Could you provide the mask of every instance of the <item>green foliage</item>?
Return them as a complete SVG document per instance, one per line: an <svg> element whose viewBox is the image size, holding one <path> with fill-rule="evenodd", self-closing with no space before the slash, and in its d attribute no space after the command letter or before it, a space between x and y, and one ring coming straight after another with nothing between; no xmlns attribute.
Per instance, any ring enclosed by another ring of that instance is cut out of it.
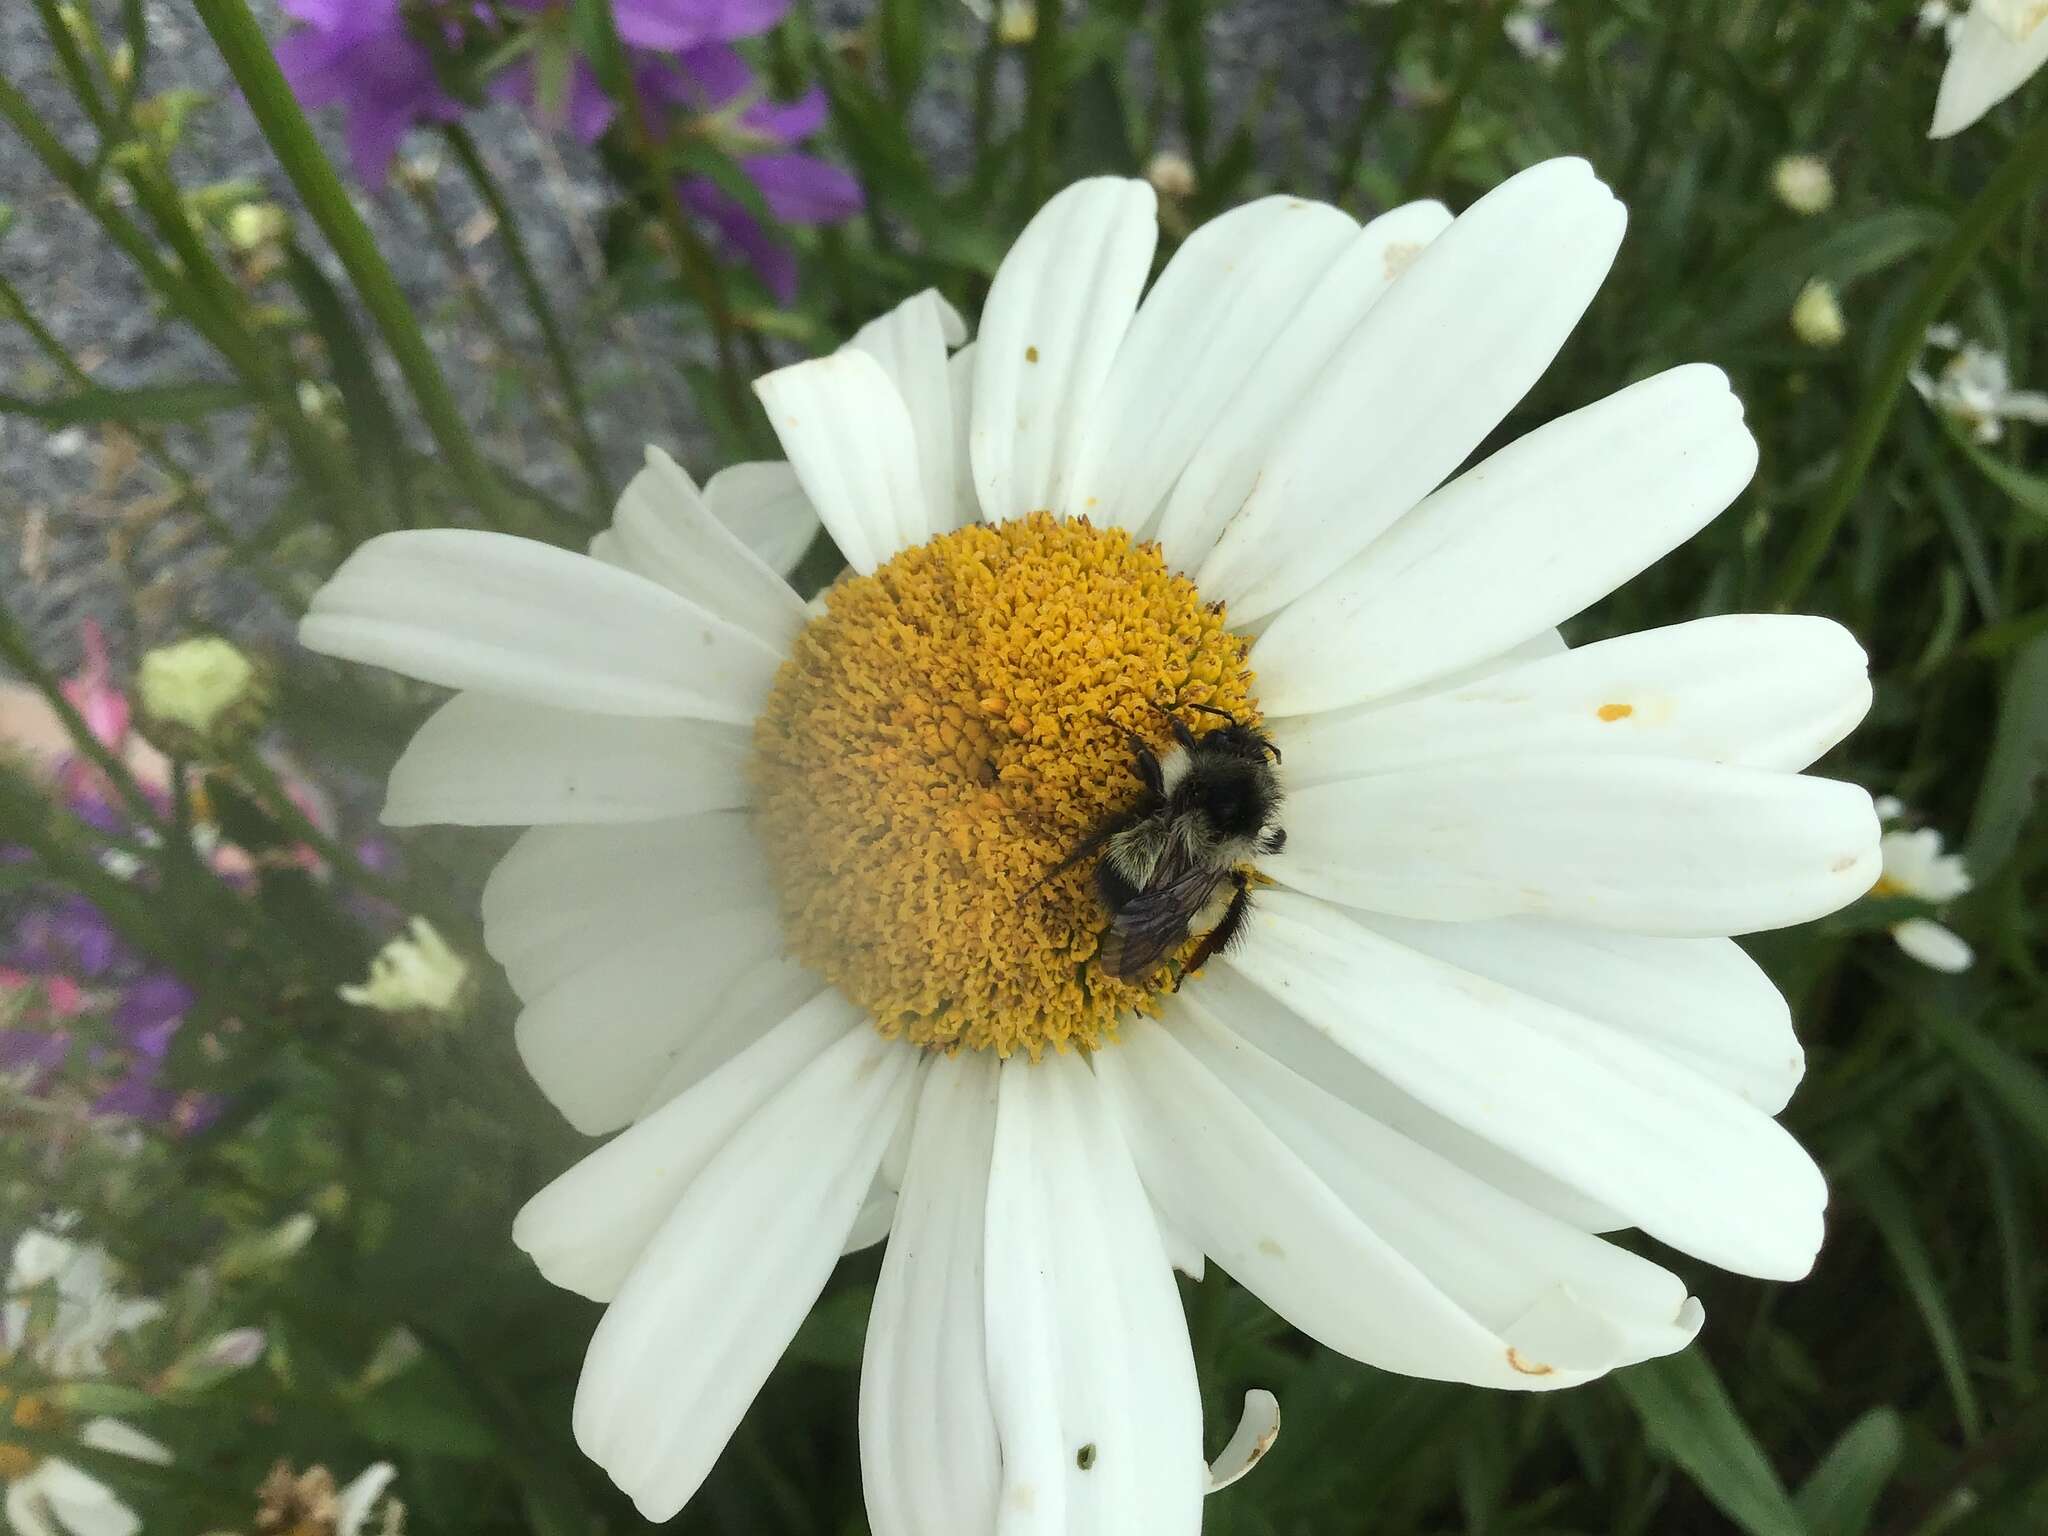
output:
<svg viewBox="0 0 2048 1536"><path fill-rule="evenodd" d="M1520 58L1485 1L1332 7L1295 55L1242 65L1244 14L1198 0L1040 8L1029 39L950 0L881 0L850 33L807 3L752 51L786 93L815 80L831 102L830 148L865 184L868 213L842 227L798 233L804 281L793 305L717 260L667 192L676 173L700 174L759 212L762 199L716 135L659 147L622 128L603 151L613 188L590 292L548 292L482 146L457 127L446 140L500 240L539 340L503 358L508 385L578 489L565 498L495 461L242 0L194 0L240 92L215 102L152 87L151 7L123 0L69 21L43 0L49 52L0 62L0 133L46 180L6 189L17 219L69 197L215 371L103 386L12 281L0 217L0 313L49 363L0 395L12 431L117 430L161 479L157 516L262 585L275 635L352 547L386 529L467 524L582 547L635 462L605 462L592 409L646 377L608 369L616 342L657 316L688 333L673 376L718 464L775 451L746 380L769 365L830 348L908 293L932 285L971 314L1036 201L1075 175L1142 173L1163 150L1186 155L1193 187L1162 202L1162 260L1204 217L1252 196L1287 190L1369 213L1412 195L1463 207L1508 173L1551 154L1585 154L1632 209L1617 269L1562 356L1496 441L1681 360L1710 360L1731 373L1763 453L1753 487L1715 526L1570 626L1575 642L1726 611L1787 606L1841 618L1869 650L1877 698L1868 722L1821 770L1899 795L1965 850L1978 886L1944 915L1980 957L1967 976L1940 978L1895 950L1885 931L1923 908L1894 899L1751 943L1793 1003L1810 1070L1785 1119L1830 1176L1830 1239L1810 1280L1777 1286L1678 1261L1709 1317L1696 1349L1569 1392L1512 1397L1374 1372L1308 1343L1219 1273L1184 1289L1213 1453L1249 1386L1277 1392L1287 1428L1258 1472L1208 1505L1205 1530L1225 1536L1707 1536L1999 1536L2048 1528L2048 1398L2041 1386L2048 1168L2048 433L2018 423L1988 444L1907 387L1928 323L1946 320L2006 351L2019 383L2048 387L2048 79L1951 143L1926 141L1941 45L1916 37L1910 0L1784 6L1759 0L1557 0L1545 14L1566 45L1554 69ZM0 764L0 839L31 862L0 864L0 909L38 879L86 894L202 999L172 1069L229 1107L199 1135L141 1132L139 1151L67 1129L18 1093L0 1097L0 1233L64 1205L172 1310L79 1411L120 1411L177 1450L169 1469L82 1454L166 1533L249 1530L255 1486L279 1457L349 1472L391 1458L416 1532L594 1536L643 1524L572 1444L569 1405L596 1308L544 1284L508 1239L518 1206L580 1152L521 1072L509 1039L515 1005L493 972L460 1021L389 1020L339 1002L399 913L422 912L480 962L474 900L503 837L442 829L407 838L402 874L379 874L313 823L254 753L202 763L167 808L102 761L158 883L146 899L108 874L99 844L11 765ZM862 1532L854 1418L862 1335L878 1258L848 1258L678 1530L800 1536ZM425 711L428 692L278 650L275 733L361 801ZM256 191L297 201L295 229L261 260L223 240L225 191L183 188L185 141L222 113L254 114L275 154ZM233 526L185 464L199 432L226 430L288 488L261 529ZM575 0L530 42L549 99L578 51L622 103L632 86L608 4ZM261 1364L192 1386L173 1370L211 1328L262 1326ZM1829 161L1835 206L1802 218L1772 196L1772 166L1793 151ZM1786 317L1812 278L1840 289L1850 335L1828 352L1801 346ZM231 883L176 851L199 807L258 867ZM0 613L0 660L53 696L59 671L20 616ZM82 131L57 133L24 92L30 77L66 81ZM839 565L822 540L798 577L815 590ZM932 153L924 113L960 131L946 155ZM1266 41L1294 49L1295 12Z"/></svg>

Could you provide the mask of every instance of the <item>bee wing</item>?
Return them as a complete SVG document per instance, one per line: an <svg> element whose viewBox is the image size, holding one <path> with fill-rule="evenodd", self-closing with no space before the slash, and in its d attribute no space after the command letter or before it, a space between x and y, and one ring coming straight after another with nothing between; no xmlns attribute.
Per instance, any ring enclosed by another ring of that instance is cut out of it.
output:
<svg viewBox="0 0 2048 1536"><path fill-rule="evenodd" d="M1102 945L1101 962L1107 972L1121 980L1139 980L1149 975L1188 935L1191 925L1230 870L1195 864L1181 869L1139 893L1119 911Z"/></svg>

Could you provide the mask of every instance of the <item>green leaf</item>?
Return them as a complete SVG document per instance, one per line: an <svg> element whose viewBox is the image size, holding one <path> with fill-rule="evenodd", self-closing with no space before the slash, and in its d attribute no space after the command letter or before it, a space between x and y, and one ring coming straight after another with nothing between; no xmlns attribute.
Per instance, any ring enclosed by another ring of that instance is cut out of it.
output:
<svg viewBox="0 0 2048 1536"><path fill-rule="evenodd" d="M1872 1163L1860 1171L1851 1186L1878 1230L1923 1321L1953 1401L1965 1438L1974 1442L1982 1432L1982 1415L1949 1301L1921 1235L1909 1199L1880 1161Z"/></svg>
<svg viewBox="0 0 2048 1536"><path fill-rule="evenodd" d="M2006 862L2035 809L2039 785L2048 772L2048 635L2039 635L2021 649L2006 680L1987 765L1964 850L1970 870L1980 883Z"/></svg>
<svg viewBox="0 0 2048 1536"><path fill-rule="evenodd" d="M1986 480L2012 500L2017 507L2048 529L2048 477L2032 474L2016 467L1986 450L1963 425L1946 412L1937 411L1945 434Z"/></svg>
<svg viewBox="0 0 2048 1536"><path fill-rule="evenodd" d="M1879 1497L1899 1465L1904 1447L1904 1422L1897 1409L1882 1405L1863 1414L1847 1428L1795 1495L1795 1506L1813 1536L1865 1536Z"/></svg>
<svg viewBox="0 0 2048 1536"><path fill-rule="evenodd" d="M355 1429L367 1438L412 1453L475 1460L491 1457L498 1449L496 1438L476 1411L462 1385L437 1357L424 1356L410 1369L348 1405Z"/></svg>
<svg viewBox="0 0 2048 1536"><path fill-rule="evenodd" d="M851 1371L858 1369L861 1361L868 1318L874 1297L873 1286L859 1285L823 1298L804 1321L784 1354L787 1360Z"/></svg>
<svg viewBox="0 0 2048 1536"><path fill-rule="evenodd" d="M2048 1074L1985 1033L1948 1004L1953 988L1915 988L1908 998L1911 1015L1920 1028L1951 1055L1958 1065L1980 1081L1987 1092L2044 1150L2048 1150Z"/></svg>
<svg viewBox="0 0 2048 1536"><path fill-rule="evenodd" d="M1753 1432L1740 1416L1705 1354L1695 1348L1619 1371L1611 1380L1637 1413L1651 1443L1685 1472L1707 1497L1749 1536L1806 1536L1792 1501Z"/></svg>
<svg viewBox="0 0 2048 1536"><path fill-rule="evenodd" d="M922 79L927 49L924 0L882 0L878 17L884 65L892 96L900 106L907 106Z"/></svg>
<svg viewBox="0 0 2048 1536"><path fill-rule="evenodd" d="M147 386L124 390L93 388L54 400L41 401L0 392L0 415L17 415L36 419L52 427L106 423L137 424L188 423L222 411L246 407L250 402L247 392L236 384L200 381L187 383Z"/></svg>

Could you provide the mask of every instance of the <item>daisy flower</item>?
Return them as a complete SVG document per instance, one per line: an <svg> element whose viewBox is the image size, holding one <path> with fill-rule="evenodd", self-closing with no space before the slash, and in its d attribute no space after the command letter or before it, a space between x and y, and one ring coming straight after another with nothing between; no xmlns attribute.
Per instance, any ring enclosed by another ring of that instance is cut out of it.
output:
<svg viewBox="0 0 2048 1536"><path fill-rule="evenodd" d="M1925 401L1969 427L1978 442L1987 445L2002 440L2007 420L2048 426L2048 393L2014 388L2010 367L2004 354L1973 340L1966 340L1954 326L1940 325L1928 329L1927 345L1951 354L1938 371L1931 373L1917 364L1909 375L1910 384Z"/></svg>
<svg viewBox="0 0 2048 1536"><path fill-rule="evenodd" d="M1938 907L1967 893L1974 885L1961 855L1944 852L1944 840L1937 830L1924 827L1916 829L1893 828L1884 832L1880 845L1882 872L1870 895L1881 897L1905 897ZM1928 917L1915 917L1900 923L1890 930L1897 945L1906 955L1934 970L1955 975L1971 968L1976 956L1967 942L1945 925ZM1886 822L1896 821L1906 814L1900 801L1887 795L1876 802L1879 815Z"/></svg>
<svg viewBox="0 0 2048 1536"><path fill-rule="evenodd" d="M122 1334L157 1318L162 1308L156 1301L123 1296L114 1285L112 1261L102 1248L75 1242L59 1231L32 1229L17 1239L8 1276L4 1312L0 1314L0 1365L24 1356L37 1373L58 1379L91 1379L106 1373L105 1350ZM0 1442L0 1483L7 1526L18 1536L136 1536L142 1524L113 1491L78 1467L40 1450L40 1436L68 1434L89 1449L162 1465L171 1459L168 1449L119 1420L99 1416L73 1426L56 1404L36 1393L0 1386L0 1437L10 1425L38 1431L37 1445Z"/></svg>
<svg viewBox="0 0 2048 1536"><path fill-rule="evenodd" d="M1197 1530L1204 1491L1252 1463L1277 1424L1263 1397L1225 1457L1206 1469L1194 1362L1171 1271L1215 1261L1305 1333L1356 1359L1413 1375L1509 1389L1560 1388L1687 1345L1702 1319L1680 1276L1597 1235L1631 1226L1701 1260L1756 1277L1803 1276L1822 1236L1822 1175L1774 1118L1803 1069L1784 1001L1728 935L1809 920L1861 896L1878 875L1877 824L1863 789L1801 775L1868 707L1865 657L1838 625L1808 617L1717 616L1567 651L1553 628L1693 534L1746 485L1757 452L1718 370L1677 367L1541 428L1459 473L1556 354L1611 266L1626 218L1584 161L1555 160L1513 178L1459 217L1418 202L1360 227L1336 208L1275 196L1197 229L1150 288L1156 195L1143 181L1084 180L1047 203L1000 265L977 335L930 292L756 387L789 461L727 470L703 492L657 453L587 557L488 532L402 532L364 544L316 597L300 633L311 648L457 688L393 770L387 820L532 824L483 893L487 944L526 1003L515 1036L542 1090L586 1134L619 1133L529 1203L514 1234L551 1280L605 1303L576 1396L577 1441L658 1521L692 1496L844 1252L887 1238L861 1372L860 1443L870 1524L878 1536ZM1179 832L1253 895L1235 947L1191 975L1218 917L1195 917L1157 970L1130 963L1133 922L1111 927L1090 839L1191 781L1195 745L1224 730L1286 799L1217 797ZM729 533L718 507L804 497L852 568L809 607Z"/></svg>
<svg viewBox="0 0 2048 1536"><path fill-rule="evenodd" d="M1940 85L1929 137L1948 138L1971 126L2016 91L2048 61L2048 0L1974 0L1965 17L1941 17L1952 51ZM1928 8L1923 8L1922 19L1926 25Z"/></svg>

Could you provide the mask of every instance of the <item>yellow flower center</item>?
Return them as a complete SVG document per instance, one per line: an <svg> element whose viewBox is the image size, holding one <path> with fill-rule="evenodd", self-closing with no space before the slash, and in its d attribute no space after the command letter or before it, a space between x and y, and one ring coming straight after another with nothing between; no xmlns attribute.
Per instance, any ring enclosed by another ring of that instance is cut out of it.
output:
<svg viewBox="0 0 2048 1536"><path fill-rule="evenodd" d="M44 1399L30 1394L17 1395L0 1385L0 1423L31 1432L53 1432L57 1427L58 1412ZM26 1446L0 1440L0 1483L15 1481L28 1475L41 1461L40 1455Z"/></svg>
<svg viewBox="0 0 2048 1536"><path fill-rule="evenodd" d="M1228 632L1221 604L1204 605L1191 580L1168 571L1155 544L1134 545L1127 533L1037 513L1019 521L962 528L898 555L871 575L841 580L797 641L756 727L753 768L759 832L774 873L792 951L870 1013L880 1031L931 1047L1027 1051L1101 1045L1125 1011L1149 1011L1172 966L1141 984L1115 979L1094 962L1109 919L1092 885L1092 857L1047 878L1103 821L1138 804L1142 791L1127 730L1163 752L1173 740L1167 714L1202 704L1257 725L1244 639Z"/></svg>

